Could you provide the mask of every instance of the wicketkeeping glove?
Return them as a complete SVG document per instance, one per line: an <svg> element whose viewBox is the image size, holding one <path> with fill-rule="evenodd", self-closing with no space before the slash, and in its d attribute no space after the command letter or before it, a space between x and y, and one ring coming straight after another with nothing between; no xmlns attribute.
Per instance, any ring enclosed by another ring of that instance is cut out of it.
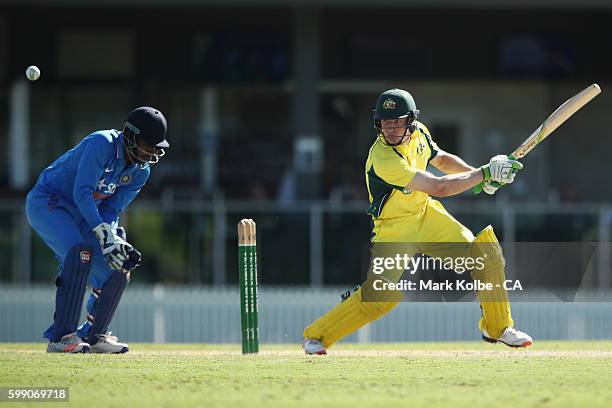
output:
<svg viewBox="0 0 612 408"><path fill-rule="evenodd" d="M142 257L140 252L134 248L132 248L127 254L127 259L123 262L122 269L126 273L131 271L137 267L141 264Z"/></svg>
<svg viewBox="0 0 612 408"><path fill-rule="evenodd" d="M127 258L128 249L125 241L115 235L109 223L101 223L92 230L94 232L99 242L103 254L111 268L117 270L121 270L124 262Z"/></svg>
<svg viewBox="0 0 612 408"><path fill-rule="evenodd" d="M127 242L127 236L126 231L124 227L116 227L115 238L116 242L121 243L126 252L126 259L123 263L121 269L126 273L138 267L141 263L142 257L140 252L133 247L133 245Z"/></svg>

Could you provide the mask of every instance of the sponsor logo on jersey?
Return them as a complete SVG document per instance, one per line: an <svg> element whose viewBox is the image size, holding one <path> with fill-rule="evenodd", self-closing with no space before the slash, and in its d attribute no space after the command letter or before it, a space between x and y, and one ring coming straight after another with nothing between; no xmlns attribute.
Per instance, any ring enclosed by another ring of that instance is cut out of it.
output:
<svg viewBox="0 0 612 408"><path fill-rule="evenodd" d="M107 183L106 185L105 180L104 178L102 179L98 182L97 187L98 190L102 190L103 188L107 187Z"/></svg>
<svg viewBox="0 0 612 408"><path fill-rule="evenodd" d="M112 194L105 194L98 192L94 192L93 195L94 200L99 201L99 200L103 200L112 196Z"/></svg>
<svg viewBox="0 0 612 408"><path fill-rule="evenodd" d="M113 183L110 183L107 187L107 189L102 193L110 195L114 194L117 187L117 184Z"/></svg>
<svg viewBox="0 0 612 408"><path fill-rule="evenodd" d="M97 188L98 192L94 193L94 198L96 194L101 195L111 195L115 192L117 185L116 183L109 183L108 186L105 182L105 179L101 179L98 183Z"/></svg>

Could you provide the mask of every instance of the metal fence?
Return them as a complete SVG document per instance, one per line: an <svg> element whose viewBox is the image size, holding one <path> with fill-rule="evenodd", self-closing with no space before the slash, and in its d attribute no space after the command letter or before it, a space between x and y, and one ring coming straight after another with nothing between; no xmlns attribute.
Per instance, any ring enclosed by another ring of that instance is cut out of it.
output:
<svg viewBox="0 0 612 408"><path fill-rule="evenodd" d="M237 282L236 223L242 217L253 217L258 223L258 247L260 263L260 278L265 285L281 285L298 284L319 287L323 285L348 285L358 283L368 259L369 218L365 213L367 203L338 201L300 201L290 205L272 202L229 201L224 199L179 201L170 196L157 201L138 200L122 218L122 223L127 225L129 239L144 253L144 263L135 276L135 283L148 284L161 283L223 286ZM612 223L612 207L608 205L582 204L531 204L504 201L503 194L496 201L475 201L445 200L445 206L458 219L475 233L488 224L494 225L496 233L505 244L520 241L581 242L598 242L599 248L594 264L594 286L610 289L612 265L610 246ZM0 202L0 215L5 221L0 227L0 281L28 284L32 282L51 282L55 274L56 263L48 249L29 227L23 213L23 201ZM505 253L510 276L512 273L513 255L511 249Z"/></svg>
<svg viewBox="0 0 612 408"><path fill-rule="evenodd" d="M169 342L240 343L239 295L237 287L223 287L169 288L159 285L151 287L129 287L111 325L112 330L124 340L134 342ZM399 305L385 317L368 325L345 340L352 342L453 341L479 339L478 322L480 311L477 303L405 303ZM536 339L612 339L612 302L564 303L540 302L514 302L512 308L517 327L528 332ZM305 327L338 303L341 289L283 288L264 288L260 289L260 338L263 343L300 343ZM51 323L55 290L51 287L0 286L0 342L31 342L42 341L41 334Z"/></svg>

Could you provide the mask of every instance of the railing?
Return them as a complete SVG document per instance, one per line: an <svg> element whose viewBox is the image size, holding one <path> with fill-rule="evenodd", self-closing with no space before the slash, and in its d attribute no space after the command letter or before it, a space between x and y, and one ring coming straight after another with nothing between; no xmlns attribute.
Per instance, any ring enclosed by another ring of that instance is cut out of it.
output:
<svg viewBox="0 0 612 408"><path fill-rule="evenodd" d="M158 285L152 287L128 286L111 326L113 333L130 342L172 342L239 343L241 334L239 296L238 287L166 287ZM476 302L442 303L403 302L382 319L371 323L346 339L351 342L380 342L480 340L478 322L481 310ZM593 300L609 299L605 301L575 303L545 302L512 302L512 313L517 327L531 334L536 340L553 339L612 339L612 306L610 292ZM342 288L271 288L261 287L259 312L260 336L262 343L301 343L303 329L339 302ZM52 321L55 291L51 285L26 287L0 285L0 342L43 342L41 334Z"/></svg>
<svg viewBox="0 0 612 408"><path fill-rule="evenodd" d="M236 223L242 217L254 218L258 223L259 249L263 263L261 276L271 284L308 284L313 287L325 285L358 283L369 239L369 217L365 214L366 202L301 201L289 205L271 202L217 200L211 201L181 201L163 199L158 201L136 200L121 222L128 226L129 239L144 249L145 263L140 278L152 283L160 281L220 285L236 281L235 249ZM499 200L473 202L449 201L444 204L452 214L474 232L491 223L504 244L520 241L587 241L598 242L599 247L595 270L595 287L610 288L611 272L610 238L612 225L612 207L607 205L581 204L577 205L520 203ZM32 281L50 281L57 265L28 225L23 212L23 203L18 201L0 202L0 213L6 221L1 228L0 250L2 257L0 279L24 283ZM510 274L514 263L511 246L505 253ZM147 276L147 270L156 270L153 274Z"/></svg>

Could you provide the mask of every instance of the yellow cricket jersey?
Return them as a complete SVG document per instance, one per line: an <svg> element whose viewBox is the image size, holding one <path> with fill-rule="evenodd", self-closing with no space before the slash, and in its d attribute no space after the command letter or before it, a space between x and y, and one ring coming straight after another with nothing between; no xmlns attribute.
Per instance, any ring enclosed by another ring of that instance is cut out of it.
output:
<svg viewBox="0 0 612 408"><path fill-rule="evenodd" d="M426 206L429 195L423 192L407 189L406 185L412 180L418 170L425 170L429 161L435 157L438 152L438 147L433 141L426 126L417 121L415 131L411 134L410 139L397 146L387 146L378 137L370 149L366 163L365 170L366 185L368 189L370 205L368 212L374 219L385 219L396 218L420 211Z"/></svg>

